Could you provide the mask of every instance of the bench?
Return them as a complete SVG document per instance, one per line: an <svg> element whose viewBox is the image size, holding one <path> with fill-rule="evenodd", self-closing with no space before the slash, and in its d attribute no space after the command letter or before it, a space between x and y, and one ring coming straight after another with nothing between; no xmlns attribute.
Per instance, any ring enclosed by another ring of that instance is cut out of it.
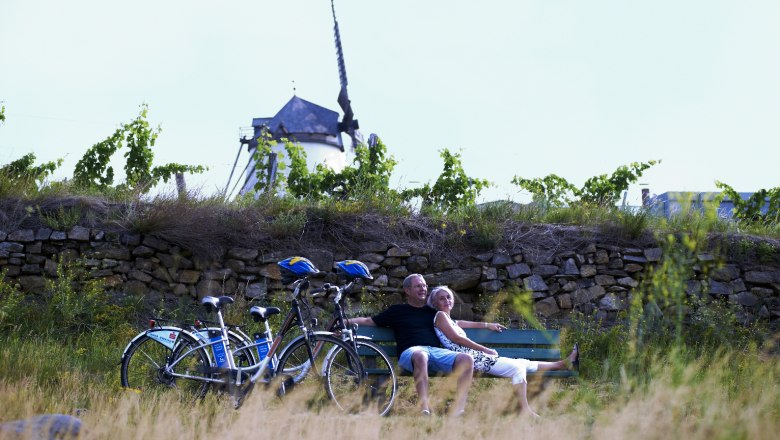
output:
<svg viewBox="0 0 780 440"><path fill-rule="evenodd" d="M538 361L557 361L562 358L559 347L560 335L559 330L541 330L507 329L501 332L496 332L484 329L465 329L467 336L475 342L496 350L500 356L515 358L521 358ZM394 332L391 328L362 326L358 330L358 335L369 337L385 351L389 356L397 359ZM528 377L577 377L579 372L570 370L557 370L528 373Z"/></svg>

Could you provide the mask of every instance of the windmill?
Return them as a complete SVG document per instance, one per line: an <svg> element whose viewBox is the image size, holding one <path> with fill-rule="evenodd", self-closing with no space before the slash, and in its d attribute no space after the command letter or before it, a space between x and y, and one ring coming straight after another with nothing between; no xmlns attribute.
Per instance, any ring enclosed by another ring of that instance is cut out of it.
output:
<svg viewBox="0 0 780 440"><path fill-rule="evenodd" d="M337 102L343 113L341 121L337 112L311 102L294 95L273 117L253 118L252 127L241 130L239 134L240 146L228 182L223 192L223 197L232 194L244 177L240 195L252 191L257 181L255 170L257 165L269 167L267 175L271 179L275 178L278 153L283 149L280 142L274 149L266 164L258 164L254 157L258 146L257 139L265 133L278 142L287 139L301 144L306 154L309 167L322 163L338 172L347 165L347 156L352 154L355 146L363 141L351 104L347 88L348 84L340 33L333 0L331 0L331 7L340 86ZM250 156L246 166L237 180L233 189L228 193L238 161L245 145ZM346 150L342 139L342 132L350 137L350 147Z"/></svg>

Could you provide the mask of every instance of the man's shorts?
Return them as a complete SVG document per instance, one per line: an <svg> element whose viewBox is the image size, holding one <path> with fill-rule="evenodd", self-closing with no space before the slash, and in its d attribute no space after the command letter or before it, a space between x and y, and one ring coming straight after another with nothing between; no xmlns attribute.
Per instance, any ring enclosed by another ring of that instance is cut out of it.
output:
<svg viewBox="0 0 780 440"><path fill-rule="evenodd" d="M424 351L428 353L428 370L446 373L452 372L455 360L458 353L453 351L441 348L426 346L414 346L407 349L402 352L398 362L401 367L409 372L413 372L412 356L415 351Z"/></svg>

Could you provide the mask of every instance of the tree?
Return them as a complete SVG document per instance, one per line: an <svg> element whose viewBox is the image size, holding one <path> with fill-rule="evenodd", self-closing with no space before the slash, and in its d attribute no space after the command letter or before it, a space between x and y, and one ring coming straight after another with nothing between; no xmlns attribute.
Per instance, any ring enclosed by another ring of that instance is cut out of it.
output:
<svg viewBox="0 0 780 440"><path fill-rule="evenodd" d="M549 175L543 178L526 179L516 175L511 182L532 193L535 201L541 201L544 206L558 207L575 203L603 206L613 206L618 202L623 191L627 190L629 185L636 182L645 170L662 161L651 160L645 163L634 162L627 166L620 166L610 175L604 174L592 177L586 180L582 187L578 189L564 179L554 174Z"/></svg>
<svg viewBox="0 0 780 440"><path fill-rule="evenodd" d="M728 185L720 181L716 181L716 186L723 191L724 195L733 201L734 206L733 215L737 221L748 224L767 224L778 223L780 220L780 187L775 187L768 190L764 189L760 189L752 194L747 200L743 200L738 192ZM762 207L767 206L766 212L762 214Z"/></svg>
<svg viewBox="0 0 780 440"><path fill-rule="evenodd" d="M446 211L461 207L474 205L481 191L492 184L487 180L467 176L463 167L460 153L452 153L446 148L440 151L440 156L444 162L442 171L433 186L426 184L421 188L403 191L402 195L408 200L414 197L421 197L423 207L434 207Z"/></svg>
<svg viewBox="0 0 780 440"><path fill-rule="evenodd" d="M207 169L202 166L195 166L170 163L160 166L152 167L154 155L153 148L161 130L159 126L155 128L151 128L147 120L148 106L143 104L138 116L131 122L123 125L108 137L89 148L76 165L73 178L74 182L79 186L106 189L114 185L114 170L109 164L111 157L121 148L128 147L124 155L126 162L124 168L127 180L116 188L146 193L161 181L166 182L174 175L178 173L201 173Z"/></svg>

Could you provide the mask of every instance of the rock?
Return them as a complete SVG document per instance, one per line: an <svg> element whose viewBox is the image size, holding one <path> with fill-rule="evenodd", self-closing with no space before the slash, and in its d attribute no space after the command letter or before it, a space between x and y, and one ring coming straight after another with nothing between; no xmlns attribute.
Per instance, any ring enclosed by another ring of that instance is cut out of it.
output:
<svg viewBox="0 0 780 440"><path fill-rule="evenodd" d="M47 439L73 439L78 438L81 432L82 422L77 417L61 414L43 414L28 418L0 423L0 437L4 438Z"/></svg>
<svg viewBox="0 0 780 440"><path fill-rule="evenodd" d="M597 274L598 273L596 270L596 266L595 266L591 264L583 264L580 268L580 276L584 278L589 278Z"/></svg>
<svg viewBox="0 0 780 440"><path fill-rule="evenodd" d="M254 299L262 299L266 297L268 292L267 283L265 282L260 282L258 283L253 283L248 285L245 294L246 297Z"/></svg>
<svg viewBox="0 0 780 440"><path fill-rule="evenodd" d="M741 292L737 294L737 304L747 307L752 307L758 304L759 300L756 296L749 292Z"/></svg>
<svg viewBox="0 0 780 440"><path fill-rule="evenodd" d="M128 280L124 285L124 289L127 294L131 296L146 296L150 291L149 287L143 282L136 280Z"/></svg>
<svg viewBox="0 0 780 440"><path fill-rule="evenodd" d="M387 250L386 255L389 257L394 257L403 258L411 256L411 252L407 249L399 247L391 247L391 248Z"/></svg>
<svg viewBox="0 0 780 440"><path fill-rule="evenodd" d="M247 261L252 261L257 257L259 253L257 249L253 249L237 247L234 247L227 250L226 257L232 259Z"/></svg>
<svg viewBox="0 0 780 440"><path fill-rule="evenodd" d="M663 253L661 248L649 248L644 250L644 255L648 262L657 262L661 260L662 254Z"/></svg>
<svg viewBox="0 0 780 440"><path fill-rule="evenodd" d="M406 266L409 272L414 273L422 273L427 269L429 265L429 261L427 257L423 256L412 256L407 258L406 262Z"/></svg>
<svg viewBox="0 0 780 440"><path fill-rule="evenodd" d="M130 260L131 256L131 253L129 249L125 247L116 247L108 245L110 246L102 247L98 248L92 255L96 258L104 259L123 260Z"/></svg>
<svg viewBox="0 0 780 440"><path fill-rule="evenodd" d="M361 251L365 253L385 253L388 248L387 244L374 241L368 241L361 243Z"/></svg>
<svg viewBox="0 0 780 440"><path fill-rule="evenodd" d="M546 318L549 318L556 314L560 312L560 310L554 298L553 297L549 297L538 301L534 304L534 311L539 314L540 314Z"/></svg>
<svg viewBox="0 0 780 440"><path fill-rule="evenodd" d="M540 275L544 277L548 277L557 274L559 270L558 266L546 264L536 265L538 266L533 267L532 272L533 274Z"/></svg>
<svg viewBox="0 0 780 440"><path fill-rule="evenodd" d="M577 266L576 261L572 258L570 258L565 261L563 270L563 274L566 275L580 275L580 270Z"/></svg>
<svg viewBox="0 0 780 440"><path fill-rule="evenodd" d="M224 261L224 266L229 269L234 273L241 273L245 270L246 265L244 261L239 259L229 259Z"/></svg>
<svg viewBox="0 0 780 440"><path fill-rule="evenodd" d="M773 284L780 283L780 271L747 271L745 274L744 280L748 283L763 285L769 285Z"/></svg>
<svg viewBox="0 0 780 440"><path fill-rule="evenodd" d="M630 273L634 273L639 272L643 270L643 266L642 266L638 264L630 263L632 264L626 264L624 267L625 272Z"/></svg>
<svg viewBox="0 0 780 440"><path fill-rule="evenodd" d="M603 310L612 311L616 311L621 310L625 308L625 304L623 300L612 292L603 296L599 302L599 308Z"/></svg>
<svg viewBox="0 0 780 440"><path fill-rule="evenodd" d="M647 264L647 259L643 256L628 255L624 255L622 259L625 263L643 264Z"/></svg>
<svg viewBox="0 0 780 440"><path fill-rule="evenodd" d="M466 290L475 287L479 284L481 277L481 268L475 268L473 269L455 269L443 272L428 274L424 274L424 278L429 286L446 285L456 291Z"/></svg>
<svg viewBox="0 0 780 440"><path fill-rule="evenodd" d="M129 274L128 273L129 278L133 279L147 283L151 281L152 279L151 275L148 274L144 272L137 270L131 270Z"/></svg>
<svg viewBox="0 0 780 440"><path fill-rule="evenodd" d="M549 287L540 275L536 274L523 279L523 282L525 290L537 292L548 291Z"/></svg>
<svg viewBox="0 0 780 440"><path fill-rule="evenodd" d="M221 269L217 269L205 271L202 274L202 279L211 280L225 280L229 278L233 275L233 271L228 268L223 268Z"/></svg>
<svg viewBox="0 0 780 440"><path fill-rule="evenodd" d="M389 269L388 274L389 276L402 279L409 275L409 270L404 266L396 266L394 267Z"/></svg>
<svg viewBox="0 0 780 440"><path fill-rule="evenodd" d="M596 275L595 278L596 285L609 286L616 284L616 282L615 278L609 275Z"/></svg>
<svg viewBox="0 0 780 440"><path fill-rule="evenodd" d="M560 309L571 309L572 307L572 302L571 295L569 294L561 294L556 297L557 302Z"/></svg>
<svg viewBox="0 0 780 440"><path fill-rule="evenodd" d="M360 255L359 255L357 259L362 262L366 263L370 262L371 263L381 263L385 258L385 256L379 254L373 253L364 253Z"/></svg>
<svg viewBox="0 0 780 440"><path fill-rule="evenodd" d="M734 280L739 277L740 273L739 268L735 265L726 265L716 269L712 272L711 277L714 280L722 282L728 282Z"/></svg>
<svg viewBox="0 0 780 440"><path fill-rule="evenodd" d="M20 230L14 231L8 234L7 240L13 242L19 242L26 243L35 241L35 234L33 230L29 229Z"/></svg>
<svg viewBox="0 0 780 440"><path fill-rule="evenodd" d="M200 279L201 273L200 271L190 270L181 270L178 275L178 280L180 283L191 284L195 284Z"/></svg>
<svg viewBox="0 0 780 440"><path fill-rule="evenodd" d="M611 269L622 269L624 264L622 259L618 258L611 258L608 264L608 268Z"/></svg>
<svg viewBox="0 0 780 440"><path fill-rule="evenodd" d="M610 262L609 255L606 251L602 250L598 250L595 254L594 258L594 262L597 264L607 264Z"/></svg>
<svg viewBox="0 0 780 440"><path fill-rule="evenodd" d="M494 267L488 266L484 266L481 268L482 272L482 280L496 280L498 277L497 273L497 269Z"/></svg>
<svg viewBox="0 0 780 440"><path fill-rule="evenodd" d="M388 285L388 276L384 274L379 276L374 280L373 285L379 287L384 287Z"/></svg>
<svg viewBox="0 0 780 440"><path fill-rule="evenodd" d="M52 230L48 228L39 228L35 233L35 240L49 240L50 237L52 233Z"/></svg>
<svg viewBox="0 0 780 440"><path fill-rule="evenodd" d="M195 287L198 300L200 300L206 296L220 296L224 294L223 287L222 283L216 280L212 279L203 279L199 281ZM228 290L226 285L226 290Z"/></svg>
<svg viewBox="0 0 780 440"><path fill-rule="evenodd" d="M495 267L504 267L508 265L513 263L512 257L505 253L501 252L496 252L498 253L493 254L491 261L491 265Z"/></svg>
<svg viewBox="0 0 780 440"><path fill-rule="evenodd" d="M621 286L629 288L634 288L638 287L639 283L638 281L630 277L623 277L618 279L617 278L616 283L620 286Z"/></svg>
<svg viewBox="0 0 780 440"><path fill-rule="evenodd" d="M45 289L46 285L45 279L43 277L36 275L23 275L16 278L23 290L27 292L40 293Z"/></svg>
<svg viewBox="0 0 780 440"><path fill-rule="evenodd" d="M531 269L527 264L523 263L517 263L506 266L507 274L510 279L514 279L522 276L526 276L531 274Z"/></svg>
<svg viewBox="0 0 780 440"><path fill-rule="evenodd" d="M734 293L730 286L726 283L715 281L710 279L709 283L709 287L707 292L711 295L730 295Z"/></svg>
<svg viewBox="0 0 780 440"><path fill-rule="evenodd" d="M503 283L498 280L491 280L493 281L481 282L477 287L478 292L496 292L503 288Z"/></svg>
<svg viewBox="0 0 780 440"><path fill-rule="evenodd" d="M68 232L68 239L76 241L80 241L85 242L89 241L90 237L90 230L91 229L76 225Z"/></svg>
<svg viewBox="0 0 780 440"><path fill-rule="evenodd" d="M143 245L154 249L158 251L166 252L170 249L170 245L166 242L158 238L151 235L145 235L142 242Z"/></svg>
<svg viewBox="0 0 780 440"><path fill-rule="evenodd" d="M149 257L153 256L155 253L154 249L151 248L146 246L141 245L133 249L132 254L133 256L138 257L143 257L141 258Z"/></svg>
<svg viewBox="0 0 780 440"><path fill-rule="evenodd" d="M53 231L50 237L50 240L55 241L63 241L67 239L67 233L63 231Z"/></svg>

